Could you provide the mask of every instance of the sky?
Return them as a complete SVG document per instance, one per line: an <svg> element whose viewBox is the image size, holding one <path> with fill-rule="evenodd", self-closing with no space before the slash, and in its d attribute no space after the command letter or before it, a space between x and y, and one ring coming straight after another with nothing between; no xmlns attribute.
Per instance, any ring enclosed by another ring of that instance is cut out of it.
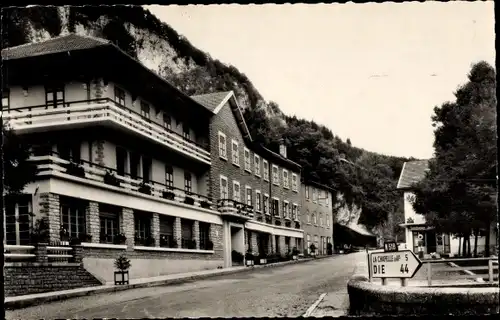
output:
<svg viewBox="0 0 500 320"><path fill-rule="evenodd" d="M349 138L354 146L388 155L421 158L432 158L434 136L431 119L434 107L453 100L457 87L466 82L472 63L484 60L495 66L494 2L448 2L360 4L229 5L145 6L157 17L183 35L195 46L224 63L233 65L248 77L266 100L277 102L284 113L317 122L328 127L343 140Z"/></svg>

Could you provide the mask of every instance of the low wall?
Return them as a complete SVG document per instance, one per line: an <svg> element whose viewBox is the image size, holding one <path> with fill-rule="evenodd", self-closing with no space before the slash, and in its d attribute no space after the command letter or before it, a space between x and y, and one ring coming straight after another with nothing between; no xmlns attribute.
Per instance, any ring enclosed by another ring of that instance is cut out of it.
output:
<svg viewBox="0 0 500 320"><path fill-rule="evenodd" d="M5 263L4 268L4 292L7 297L63 290L85 287L98 286L102 283L90 274L78 263L67 263L63 264L49 263L44 264L34 263Z"/></svg>
<svg viewBox="0 0 500 320"><path fill-rule="evenodd" d="M114 282L114 260L122 254L131 260L131 267L129 270L129 275L130 279L146 278L179 273L193 272L214 269L224 266L224 261L220 252L216 251L189 250L177 249L172 249L172 251L167 251L160 248L144 248L143 250L135 249L131 250L114 248L94 248L84 247L82 250L82 259L85 269L102 281L107 282Z"/></svg>
<svg viewBox="0 0 500 320"><path fill-rule="evenodd" d="M444 288L426 287L402 287L386 286L370 283L365 276L354 276L348 283L347 287L349 296L350 308L349 313L352 315L422 315L471 315L499 313L499 287L448 287Z"/></svg>

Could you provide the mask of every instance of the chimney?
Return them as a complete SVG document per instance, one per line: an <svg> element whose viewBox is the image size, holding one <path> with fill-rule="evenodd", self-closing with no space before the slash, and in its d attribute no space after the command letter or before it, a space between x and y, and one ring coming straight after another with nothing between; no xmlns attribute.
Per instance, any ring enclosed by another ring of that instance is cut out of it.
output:
<svg viewBox="0 0 500 320"><path fill-rule="evenodd" d="M283 139L280 140L279 152L282 157L287 158L287 149Z"/></svg>

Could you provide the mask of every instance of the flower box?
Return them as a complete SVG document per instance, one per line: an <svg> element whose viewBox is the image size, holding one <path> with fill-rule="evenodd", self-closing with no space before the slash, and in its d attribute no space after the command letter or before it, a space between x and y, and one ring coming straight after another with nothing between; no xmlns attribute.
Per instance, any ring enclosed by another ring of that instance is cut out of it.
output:
<svg viewBox="0 0 500 320"><path fill-rule="evenodd" d="M184 203L190 205L194 205L194 199L192 197L186 196L184 200Z"/></svg>
<svg viewBox="0 0 500 320"><path fill-rule="evenodd" d="M120 187L120 180L113 174L107 171L104 177L104 183L107 184L118 187Z"/></svg>
<svg viewBox="0 0 500 320"><path fill-rule="evenodd" d="M127 271L114 271L114 281L115 285L122 285L129 284L129 272Z"/></svg>
<svg viewBox="0 0 500 320"><path fill-rule="evenodd" d="M164 199L170 200L174 200L175 198L175 193L171 191L163 191L162 195Z"/></svg>
<svg viewBox="0 0 500 320"><path fill-rule="evenodd" d="M70 163L66 165L66 173L73 175L78 177L85 178L85 172L84 168L80 165L76 163L72 162L70 162Z"/></svg>
<svg viewBox="0 0 500 320"><path fill-rule="evenodd" d="M267 259L263 258L262 257L259 261L260 264L263 265L267 264Z"/></svg>
<svg viewBox="0 0 500 320"><path fill-rule="evenodd" d="M144 194L151 195L151 188L150 186L145 184L141 184L138 189L138 191Z"/></svg>
<svg viewBox="0 0 500 320"><path fill-rule="evenodd" d="M201 201L200 204L201 207L206 209L210 209L210 203L207 201Z"/></svg>
<svg viewBox="0 0 500 320"><path fill-rule="evenodd" d="M246 260L246 265L249 266L253 266L254 265L254 261L252 260Z"/></svg>

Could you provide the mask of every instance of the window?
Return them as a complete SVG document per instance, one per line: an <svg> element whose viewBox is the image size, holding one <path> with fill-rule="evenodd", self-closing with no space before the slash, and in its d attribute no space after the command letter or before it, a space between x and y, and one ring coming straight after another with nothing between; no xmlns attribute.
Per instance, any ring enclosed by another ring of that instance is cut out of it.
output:
<svg viewBox="0 0 500 320"><path fill-rule="evenodd" d="M250 153L249 149L245 148L244 149L245 166L245 170L251 172L251 160Z"/></svg>
<svg viewBox="0 0 500 320"><path fill-rule="evenodd" d="M278 185L279 185L278 167L279 166L274 165L272 167L273 183L273 184Z"/></svg>
<svg viewBox="0 0 500 320"><path fill-rule="evenodd" d="M265 214L269 214L269 196L268 194L264 194L263 199L263 211Z"/></svg>
<svg viewBox="0 0 500 320"><path fill-rule="evenodd" d="M272 214L275 216L279 217L279 199L273 198L272 203L272 208L271 206Z"/></svg>
<svg viewBox="0 0 500 320"><path fill-rule="evenodd" d="M309 254L310 252L311 238L310 234L307 234L307 247L306 249Z"/></svg>
<svg viewBox="0 0 500 320"><path fill-rule="evenodd" d="M81 203L79 201L63 200L60 206L61 220L63 228L68 232L69 237L74 238L79 238L86 233L85 226L86 226L85 219L85 206Z"/></svg>
<svg viewBox="0 0 500 320"><path fill-rule="evenodd" d="M319 224L322 228L323 226L323 215L324 214L320 213L319 218L320 223Z"/></svg>
<svg viewBox="0 0 500 320"><path fill-rule="evenodd" d="M311 217L309 211L306 211L306 219L307 223L311 223Z"/></svg>
<svg viewBox="0 0 500 320"><path fill-rule="evenodd" d="M226 150L227 145L226 140L226 136L224 133L220 132L218 133L219 139L219 157L227 160L227 148Z"/></svg>
<svg viewBox="0 0 500 320"><path fill-rule="evenodd" d="M239 157L238 146L238 142L234 140L232 140L232 160L233 164L240 166L239 165Z"/></svg>
<svg viewBox="0 0 500 320"><path fill-rule="evenodd" d="M212 248L209 247L210 237L210 225L209 223L199 222L199 233L200 249L205 250L213 250L213 246Z"/></svg>
<svg viewBox="0 0 500 320"><path fill-rule="evenodd" d="M147 240L151 235L151 216L144 212L135 212L134 215L135 237L135 245L147 245Z"/></svg>
<svg viewBox="0 0 500 320"><path fill-rule="evenodd" d="M267 160L263 160L263 171L264 179L265 181L269 181L269 165Z"/></svg>
<svg viewBox="0 0 500 320"><path fill-rule="evenodd" d="M114 91L114 99L116 103L122 106L125 106L125 94L124 90L120 88L115 86Z"/></svg>
<svg viewBox="0 0 500 320"><path fill-rule="evenodd" d="M193 231L194 221L186 219L181 219L181 246L182 248L193 249L192 246L193 235Z"/></svg>
<svg viewBox="0 0 500 320"><path fill-rule="evenodd" d="M247 186L246 187L246 204L250 206L254 205L252 203L252 191L251 187Z"/></svg>
<svg viewBox="0 0 500 320"><path fill-rule="evenodd" d="M326 217L326 223L327 227L330 227L330 217L328 214Z"/></svg>
<svg viewBox="0 0 500 320"><path fill-rule="evenodd" d="M104 204L100 203L99 206L100 231L100 243L115 243L115 238L119 232L119 208L114 206Z"/></svg>
<svg viewBox="0 0 500 320"><path fill-rule="evenodd" d="M65 98L64 89L64 85L60 84L62 85L52 86L46 86L45 89L46 102L46 106L51 105L55 108L59 105L64 105Z"/></svg>
<svg viewBox="0 0 500 320"><path fill-rule="evenodd" d="M150 181L151 177L152 164L152 160L151 158L143 157L143 167L142 165L143 173L143 180L146 184L147 183Z"/></svg>
<svg viewBox="0 0 500 320"><path fill-rule="evenodd" d="M294 220L298 220L298 206L295 202L292 206L292 219Z"/></svg>
<svg viewBox="0 0 500 320"><path fill-rule="evenodd" d="M183 123L183 137L188 140L190 140L191 139L190 130L187 124L185 123Z"/></svg>
<svg viewBox="0 0 500 320"><path fill-rule="evenodd" d="M229 198L228 191L228 178L221 175L220 178L220 199L227 199Z"/></svg>
<svg viewBox="0 0 500 320"><path fill-rule="evenodd" d="M261 201L262 200L261 197L261 192L257 190L255 191L256 195L256 211L259 211L260 212L262 208Z"/></svg>
<svg viewBox="0 0 500 320"><path fill-rule="evenodd" d="M292 173L292 190L297 192L298 190L298 182L297 175Z"/></svg>
<svg viewBox="0 0 500 320"><path fill-rule="evenodd" d="M288 171L284 169L283 170L283 187L288 189L289 187L289 182Z"/></svg>
<svg viewBox="0 0 500 320"><path fill-rule="evenodd" d="M170 115L163 113L163 122L164 126L167 130L171 130L172 119L171 119Z"/></svg>
<svg viewBox="0 0 500 320"><path fill-rule="evenodd" d="M19 196L4 196L4 214L4 234L5 244L10 245L26 245L30 244L30 228L32 221L30 213L32 212L31 204L32 200L32 195L24 194Z"/></svg>
<svg viewBox="0 0 500 320"><path fill-rule="evenodd" d="M77 163L79 163L81 159L81 146L80 142L74 141L76 142L66 142L58 143L57 146L57 150L61 158Z"/></svg>
<svg viewBox="0 0 500 320"><path fill-rule="evenodd" d="M318 198L317 189L313 187L312 189L313 199L313 203L317 203Z"/></svg>
<svg viewBox="0 0 500 320"><path fill-rule="evenodd" d="M167 187L167 189L173 189L174 183L173 168L172 166L167 164L166 166L165 164L165 184Z"/></svg>
<svg viewBox="0 0 500 320"><path fill-rule="evenodd" d="M241 196L240 183L237 181L233 181L233 200L237 202L240 202L241 200Z"/></svg>
<svg viewBox="0 0 500 320"><path fill-rule="evenodd" d="M324 190L323 190L320 191L319 203L321 204L325 203L325 197L326 199L325 192Z"/></svg>
<svg viewBox="0 0 500 320"><path fill-rule="evenodd" d="M150 105L147 103L143 101L141 101L141 115L144 117L149 119L150 117Z"/></svg>
<svg viewBox="0 0 500 320"><path fill-rule="evenodd" d="M283 217L285 218L289 218L289 203L287 201L283 201Z"/></svg>
<svg viewBox="0 0 500 320"><path fill-rule="evenodd" d="M130 156L130 175L132 179L137 179L138 175L139 168L140 162L140 156L136 153L131 153Z"/></svg>
<svg viewBox="0 0 500 320"><path fill-rule="evenodd" d="M170 216L160 215L159 220L159 225L160 247L163 247L172 248L177 246L174 246L174 233L173 231L175 223L175 218Z"/></svg>
<svg viewBox="0 0 500 320"><path fill-rule="evenodd" d="M185 188L184 189L187 195L190 195L192 191L192 178L191 173L187 172L185 172L184 177L185 184Z"/></svg>
<svg viewBox="0 0 500 320"><path fill-rule="evenodd" d="M260 177L261 173L260 166L260 157L257 155L255 155L254 158L254 167L255 165L254 171L256 176Z"/></svg>
<svg viewBox="0 0 500 320"><path fill-rule="evenodd" d="M127 162L127 151L124 149L120 147L116 147L116 156L117 170L117 174L123 176L125 175L125 169Z"/></svg>
<svg viewBox="0 0 500 320"><path fill-rule="evenodd" d="M305 194L306 200L309 200L310 198L309 190L309 186L305 186Z"/></svg>
<svg viewBox="0 0 500 320"><path fill-rule="evenodd" d="M329 205L329 194L330 196L329 192L325 192L325 201L327 208Z"/></svg>
<svg viewBox="0 0 500 320"><path fill-rule="evenodd" d="M314 212L312 215L312 221L314 225L317 225L317 216Z"/></svg>
<svg viewBox="0 0 500 320"><path fill-rule="evenodd" d="M9 109L10 105L10 90L8 89L3 89L2 94L2 110Z"/></svg>

